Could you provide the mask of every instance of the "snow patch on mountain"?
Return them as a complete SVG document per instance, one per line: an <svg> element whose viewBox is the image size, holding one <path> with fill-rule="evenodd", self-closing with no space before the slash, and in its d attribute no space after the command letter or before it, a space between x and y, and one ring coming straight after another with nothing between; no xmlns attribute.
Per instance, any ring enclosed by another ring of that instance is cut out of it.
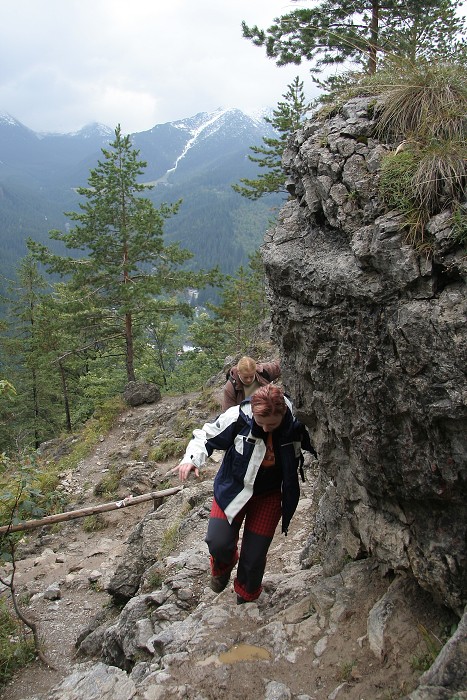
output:
<svg viewBox="0 0 467 700"><path fill-rule="evenodd" d="M212 126L216 124L222 117L225 114L226 110L219 110L209 115L205 113L196 116L206 118L201 120L196 124L196 117L194 118L195 125L190 128L185 119L180 122L175 122L174 125L177 128L183 128L189 131L191 135L184 147L181 153L176 160L173 167L168 170L164 179L165 179L176 170L181 159L185 157L188 152L193 146L202 134L207 131L211 134L213 133Z"/></svg>
<svg viewBox="0 0 467 700"><path fill-rule="evenodd" d="M185 158L190 151L204 141L210 139L218 133L222 134L224 129L229 138L240 136L246 132L254 132L258 130L264 133L265 125L264 121L245 114L241 110L234 108L225 109L220 108L211 113L201 112L192 117L170 123L171 127L186 133L187 139L181 151L174 161L174 165L166 171L162 177L158 179L157 184L167 184L169 176L175 172L181 160Z"/></svg>
<svg viewBox="0 0 467 700"><path fill-rule="evenodd" d="M3 124L11 126L15 126L19 125L19 122L15 119L8 113L4 112L0 112L0 124Z"/></svg>

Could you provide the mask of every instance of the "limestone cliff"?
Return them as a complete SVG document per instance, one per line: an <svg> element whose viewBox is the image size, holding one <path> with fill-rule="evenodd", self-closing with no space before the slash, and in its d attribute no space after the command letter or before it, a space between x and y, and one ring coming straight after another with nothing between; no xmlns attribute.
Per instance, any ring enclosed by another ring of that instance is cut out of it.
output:
<svg viewBox="0 0 467 700"><path fill-rule="evenodd" d="M427 227L433 239L433 255L422 256L406 243L401 213L385 210L377 191L382 156L394 146L383 145L373 138L375 120L374 101L357 97L328 119L309 123L293 137L284 155L291 197L282 210L277 224L267 235L262 250L269 286L274 340L281 350L285 384L295 401L299 416L308 425L319 454L322 496L318 516L304 556L310 564L319 559L329 575L339 571L346 560L374 556L385 572L407 571L439 600L460 614L467 601L467 459L467 393L466 254L451 236L449 210L432 218Z"/></svg>

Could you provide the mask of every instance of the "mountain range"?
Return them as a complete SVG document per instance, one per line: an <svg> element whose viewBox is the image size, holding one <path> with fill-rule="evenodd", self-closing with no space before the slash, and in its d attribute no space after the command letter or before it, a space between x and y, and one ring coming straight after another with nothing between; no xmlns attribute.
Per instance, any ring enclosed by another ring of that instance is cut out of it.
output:
<svg viewBox="0 0 467 700"><path fill-rule="evenodd" d="M257 248L283 196L275 194L257 202L251 202L233 191L231 185L243 178L256 177L258 167L248 159L251 145L262 145L262 138L278 135L264 119L256 120L237 109L219 110L212 113L200 113L189 118L157 125L147 131L130 134L131 142L139 151L139 157L147 163L142 179L154 187L145 194L157 205L183 200L178 214L167 221L165 229L167 243L177 241L195 254L190 264L194 269L207 268L218 265L222 272L232 274L239 266L248 262L248 254ZM86 126L78 132L65 134L35 132L8 114L0 114L0 239L2 248L0 275L12 279L18 262L27 252L25 241L30 237L43 243L60 253L59 243L49 239L49 231L55 228L63 230L70 222L63 212L78 211L81 198L76 191L77 187L87 185L90 172L103 157L102 150L113 140L115 133L110 127L95 123Z"/></svg>

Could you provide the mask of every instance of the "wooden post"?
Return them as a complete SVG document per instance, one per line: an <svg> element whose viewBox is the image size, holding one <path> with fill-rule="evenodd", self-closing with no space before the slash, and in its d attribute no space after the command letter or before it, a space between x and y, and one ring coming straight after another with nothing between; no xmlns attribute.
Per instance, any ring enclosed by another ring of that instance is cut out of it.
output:
<svg viewBox="0 0 467 700"><path fill-rule="evenodd" d="M34 529L42 526L64 521L85 517L93 514L116 510L141 503L150 500L161 498L172 495L182 490L183 486L180 486L136 496L130 496L120 501L97 505L63 513L47 516L43 518L27 521L12 525L0 526L0 536L12 532Z"/></svg>

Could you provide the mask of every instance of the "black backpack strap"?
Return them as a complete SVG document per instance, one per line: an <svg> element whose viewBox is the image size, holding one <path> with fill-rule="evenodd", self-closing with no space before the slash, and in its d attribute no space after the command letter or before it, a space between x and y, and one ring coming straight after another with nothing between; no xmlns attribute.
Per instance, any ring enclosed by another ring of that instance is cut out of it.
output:
<svg viewBox="0 0 467 700"><path fill-rule="evenodd" d="M250 425L249 419L244 413L242 407L243 406L250 403L250 398L245 398L239 405L239 414L236 423L236 430L237 430L236 434L239 434L241 427L245 424Z"/></svg>
<svg viewBox="0 0 467 700"><path fill-rule="evenodd" d="M231 373L230 369L226 374L226 381L230 381L232 384L235 392L238 393L241 391L237 386L237 382L235 378Z"/></svg>
<svg viewBox="0 0 467 700"><path fill-rule="evenodd" d="M301 451L298 460L298 469L301 479L302 482L305 482L305 478L303 466L304 464L304 456L302 452Z"/></svg>
<svg viewBox="0 0 467 700"><path fill-rule="evenodd" d="M305 480L304 471L303 467L304 465L304 456L302 450L309 452L318 460L318 456L314 447L311 442L309 434L304 424L299 424L300 426L299 432L297 436L300 440L301 448L300 453L298 457L298 469L302 482L306 481Z"/></svg>

